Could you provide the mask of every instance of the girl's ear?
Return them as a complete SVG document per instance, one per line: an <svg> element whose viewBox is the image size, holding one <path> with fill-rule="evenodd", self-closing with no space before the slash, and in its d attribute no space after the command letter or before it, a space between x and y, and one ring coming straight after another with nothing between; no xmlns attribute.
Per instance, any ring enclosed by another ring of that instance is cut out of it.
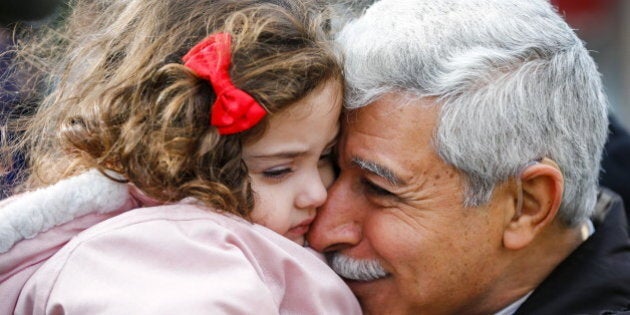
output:
<svg viewBox="0 0 630 315"><path fill-rule="evenodd" d="M515 214L508 223L504 231L503 242L505 248L516 250L522 249L530 244L541 231L555 219L562 200L564 179L559 167L553 160L544 157L544 159L527 167L521 172L520 177L521 185L515 185L523 191L514 193L515 198L521 198L521 200L515 200L515 205L522 205L520 210L516 210Z"/></svg>

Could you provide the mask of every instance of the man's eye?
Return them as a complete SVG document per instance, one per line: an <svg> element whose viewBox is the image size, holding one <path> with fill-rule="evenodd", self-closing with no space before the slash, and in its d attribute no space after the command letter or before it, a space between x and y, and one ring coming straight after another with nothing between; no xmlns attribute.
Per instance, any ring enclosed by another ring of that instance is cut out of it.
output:
<svg viewBox="0 0 630 315"><path fill-rule="evenodd" d="M330 160L332 159L332 155L329 151L328 153L325 153L321 155L319 159L320 161L325 160Z"/></svg>
<svg viewBox="0 0 630 315"><path fill-rule="evenodd" d="M262 172L262 175L266 178L274 179L278 179L282 178L293 171L292 170L291 168L271 168L273 169L269 169Z"/></svg>
<svg viewBox="0 0 630 315"><path fill-rule="evenodd" d="M379 196L391 196L394 194L389 191L375 184L368 180L364 179L362 179L362 184L365 188L365 192L368 194Z"/></svg>
<svg viewBox="0 0 630 315"><path fill-rule="evenodd" d="M332 148L328 148L322 152L319 158L320 163L321 162L323 161L327 163L331 161L333 157Z"/></svg>
<svg viewBox="0 0 630 315"><path fill-rule="evenodd" d="M329 152L330 153L322 154L320 157L318 163L319 166L326 166L331 164L334 162L332 154Z"/></svg>

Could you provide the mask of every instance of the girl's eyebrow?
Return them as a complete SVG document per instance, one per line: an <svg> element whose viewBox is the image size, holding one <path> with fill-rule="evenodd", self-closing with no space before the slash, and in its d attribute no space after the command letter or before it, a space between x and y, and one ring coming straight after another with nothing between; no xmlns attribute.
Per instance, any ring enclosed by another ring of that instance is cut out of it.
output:
<svg viewBox="0 0 630 315"><path fill-rule="evenodd" d="M280 151L267 154L263 154L249 155L243 158L262 159L272 159L283 158L287 159L290 158L294 158L305 155L309 152L306 150L300 150L298 149L296 150ZM327 149L333 147L337 144L338 140L337 133L326 145L324 148Z"/></svg>
<svg viewBox="0 0 630 315"><path fill-rule="evenodd" d="M285 158L293 158L307 154L306 153L306 151L296 150L294 151L282 151L274 153L268 154L251 155L247 158L264 159Z"/></svg>

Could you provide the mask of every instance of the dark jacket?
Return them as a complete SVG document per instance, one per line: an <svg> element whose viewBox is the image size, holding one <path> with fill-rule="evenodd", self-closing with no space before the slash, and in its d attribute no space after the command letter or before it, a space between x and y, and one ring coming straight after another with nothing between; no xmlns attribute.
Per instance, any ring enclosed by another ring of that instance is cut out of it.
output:
<svg viewBox="0 0 630 315"><path fill-rule="evenodd" d="M601 166L602 170L600 176L600 185L607 187L619 194L623 200L625 205L630 205L630 135L628 131L614 115L610 115L609 136L604 149ZM629 220L630 214L626 213Z"/></svg>

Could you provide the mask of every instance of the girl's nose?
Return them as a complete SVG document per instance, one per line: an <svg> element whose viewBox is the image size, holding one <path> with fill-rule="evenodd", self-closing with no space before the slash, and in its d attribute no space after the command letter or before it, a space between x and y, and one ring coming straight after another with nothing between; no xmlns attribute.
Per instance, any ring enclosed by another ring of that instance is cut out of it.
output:
<svg viewBox="0 0 630 315"><path fill-rule="evenodd" d="M296 207L300 209L312 209L317 208L323 205L326 200L327 196L327 192L326 187L322 181L319 172L314 173L316 174L311 174L308 179L305 178L301 184L302 188L299 190L299 194L296 199Z"/></svg>

